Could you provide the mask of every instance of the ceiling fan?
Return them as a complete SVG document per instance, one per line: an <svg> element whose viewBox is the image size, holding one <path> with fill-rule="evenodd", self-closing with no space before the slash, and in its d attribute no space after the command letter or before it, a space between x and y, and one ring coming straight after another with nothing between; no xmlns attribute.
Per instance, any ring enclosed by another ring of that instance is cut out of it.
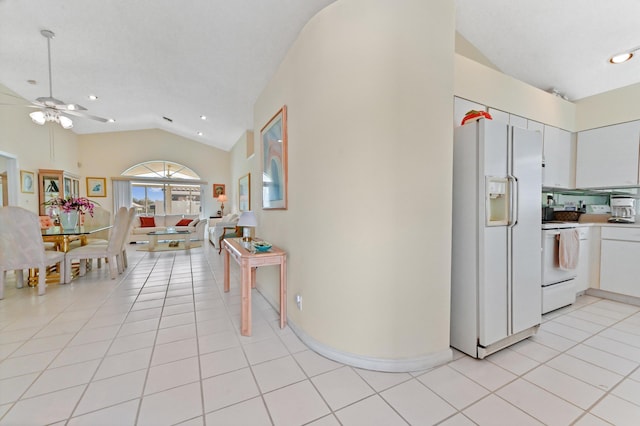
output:
<svg viewBox="0 0 640 426"><path fill-rule="evenodd" d="M69 104L53 97L52 88L51 55L50 41L56 36L51 30L41 30L40 33L47 39L48 61L49 93L49 97L40 97L30 103L29 108L38 108L38 110L29 114L33 122L42 126L47 122L54 122L59 124L65 129L69 129L73 127L73 122L69 116L74 116L91 119L102 122L113 122L113 119L108 119L88 114L86 108L78 104Z"/></svg>

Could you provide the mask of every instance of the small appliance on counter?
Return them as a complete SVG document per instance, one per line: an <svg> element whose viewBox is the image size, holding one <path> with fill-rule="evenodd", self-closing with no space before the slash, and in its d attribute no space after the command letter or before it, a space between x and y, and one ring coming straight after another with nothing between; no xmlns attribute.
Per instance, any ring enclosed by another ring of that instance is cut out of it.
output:
<svg viewBox="0 0 640 426"><path fill-rule="evenodd" d="M609 222L620 223L634 223L636 214L635 204L636 200L632 197L628 196L618 196L612 195L610 200L611 206L611 217L609 218Z"/></svg>

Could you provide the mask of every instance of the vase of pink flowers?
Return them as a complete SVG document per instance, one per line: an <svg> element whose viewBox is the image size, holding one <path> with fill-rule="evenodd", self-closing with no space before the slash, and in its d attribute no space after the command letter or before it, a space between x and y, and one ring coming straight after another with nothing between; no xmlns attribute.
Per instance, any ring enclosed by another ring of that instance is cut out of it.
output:
<svg viewBox="0 0 640 426"><path fill-rule="evenodd" d="M92 217L95 206L95 203L84 197L76 197L70 196L66 198L54 198L44 203L45 205L50 207L50 216L56 209L62 228L65 229L75 229L78 225L79 215L87 213Z"/></svg>

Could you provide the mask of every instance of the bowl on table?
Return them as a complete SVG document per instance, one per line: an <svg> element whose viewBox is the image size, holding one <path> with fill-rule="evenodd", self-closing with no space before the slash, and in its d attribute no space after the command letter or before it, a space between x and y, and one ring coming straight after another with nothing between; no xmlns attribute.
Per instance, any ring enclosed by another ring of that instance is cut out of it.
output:
<svg viewBox="0 0 640 426"><path fill-rule="evenodd" d="M272 246L271 243L264 241L253 241L253 246L257 252L265 252L271 249Z"/></svg>

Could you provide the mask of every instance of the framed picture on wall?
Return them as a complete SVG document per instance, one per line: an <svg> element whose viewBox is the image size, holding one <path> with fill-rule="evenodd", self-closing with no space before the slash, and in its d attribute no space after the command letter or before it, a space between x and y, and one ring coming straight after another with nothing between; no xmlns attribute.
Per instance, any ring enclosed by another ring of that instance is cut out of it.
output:
<svg viewBox="0 0 640 426"><path fill-rule="evenodd" d="M220 195L226 194L225 189L225 185L223 184L213 184L213 196L216 200Z"/></svg>
<svg viewBox="0 0 640 426"><path fill-rule="evenodd" d="M20 171L21 191L23 193L34 193L34 185L35 173L23 170L22 170Z"/></svg>
<svg viewBox="0 0 640 426"><path fill-rule="evenodd" d="M239 212L251 210L251 205L250 182L250 172L248 174L240 178L239 177L238 196Z"/></svg>
<svg viewBox="0 0 640 426"><path fill-rule="evenodd" d="M261 130L262 168L263 172L262 177L262 205L263 209L287 209L287 204L288 200L287 193L288 178L287 165L287 110L285 105L275 114Z"/></svg>
<svg viewBox="0 0 640 426"><path fill-rule="evenodd" d="M66 177L63 179L64 185L64 196L67 197L71 195L72 195L72 182L70 178Z"/></svg>
<svg viewBox="0 0 640 426"><path fill-rule="evenodd" d="M86 177L87 193L87 197L106 197L106 178L92 177Z"/></svg>

